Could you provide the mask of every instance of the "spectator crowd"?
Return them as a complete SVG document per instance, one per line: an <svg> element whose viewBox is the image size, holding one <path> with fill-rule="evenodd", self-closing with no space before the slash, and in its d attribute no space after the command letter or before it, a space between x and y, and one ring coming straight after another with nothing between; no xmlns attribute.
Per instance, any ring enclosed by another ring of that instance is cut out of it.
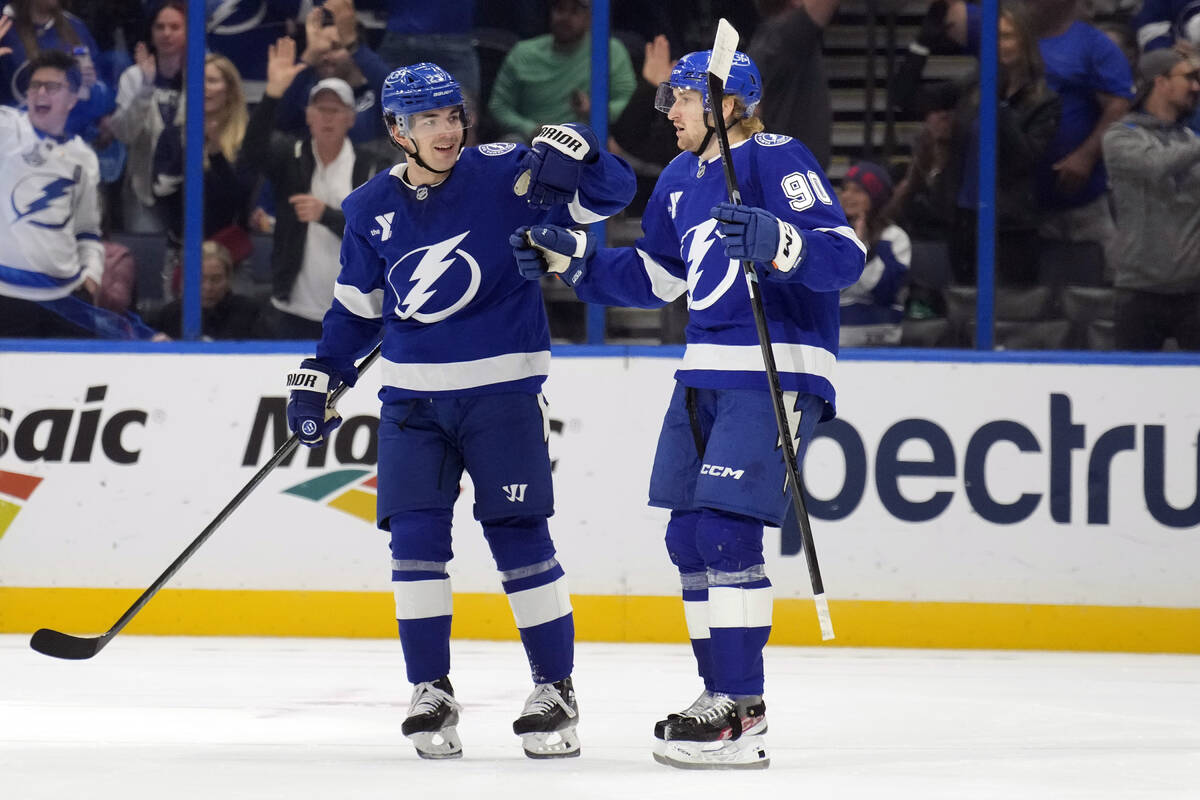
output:
<svg viewBox="0 0 1200 800"><path fill-rule="evenodd" d="M405 158L389 141L379 100L384 77L397 66L433 60L462 82L471 121L466 142L529 141L544 122L586 122L591 114L591 0L441 0L289 0L268 3L207 1L203 89L203 197L202 332L209 339L315 339L332 295L344 225L340 202L356 187ZM1000 346L1066 346L1144 350L1200 348L1200 4L1183 0L1002 0L998 31L994 284ZM894 29L900 46L886 103L917 133L896 152L835 153L835 77L825 51L829 26L862 27L862 5L829 0L710 0L698 14L693 2L612 0L608 87L609 149L633 165L640 191L623 216L636 221L660 171L678 153L673 126L654 107L655 93L680 54L709 47L718 16L731 19L763 75L763 100L757 112L768 132L795 137L842 183L838 200L869 251L862 279L841 293L843 346L971 345L974 324L955 316L978 296L978 174L983 133L979 127L981 7L967 0L931 0ZM179 337L181 314L188 12L186 0L9 0L0 19L0 142L6 144L0 184L11 194L0 229L0 336ZM1083 328L1059 325L1038 345L1028 334L1043 318L1026 313L1036 305L1051 319L1080 312ZM40 183L22 173L38 157L69 165ZM934 80L930 65L949 58L969 65L956 80ZM551 311L558 338L578 335L565 316Z"/></svg>

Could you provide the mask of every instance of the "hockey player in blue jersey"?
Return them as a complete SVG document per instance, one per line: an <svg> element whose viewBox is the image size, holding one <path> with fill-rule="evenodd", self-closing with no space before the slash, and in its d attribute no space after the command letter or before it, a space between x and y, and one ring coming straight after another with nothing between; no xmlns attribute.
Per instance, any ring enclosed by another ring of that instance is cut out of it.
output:
<svg viewBox="0 0 1200 800"><path fill-rule="evenodd" d="M766 133L752 113L761 95L761 78L751 59L736 53L722 106L744 206L729 204L706 84L708 51L682 57L655 102L674 124L680 153L662 172L645 210L642 237L630 248L598 249L593 235L546 224L519 229L510 239L522 273L532 280L547 272L557 273L584 301L654 309L687 292L689 311L685 353L659 439L649 490L649 504L672 510L666 533L667 550L680 573L685 619L705 691L686 709L655 724L655 759L680 768L760 768L768 765L762 652L770 631L773 592L763 564L763 525L780 525L787 505L785 469L749 297L739 260L753 260L760 276L769 331L800 460L817 422L834 416L833 368L838 350L839 290L855 283L864 267L865 248L849 225L814 155L791 137Z"/></svg>
<svg viewBox="0 0 1200 800"><path fill-rule="evenodd" d="M403 731L424 758L454 758L463 752L456 730L460 709L449 680L451 517L464 468L475 487L474 516L482 523L528 657L535 686L513 728L530 758L578 756L578 711L572 682L574 625L566 583L546 523L553 510L545 399L539 394L550 364L550 337L540 289L515 270L506 236L520 224L585 224L616 213L632 199L636 182L628 164L602 151L592 131L581 125L546 126L528 147L507 142L464 148L468 120L459 83L433 63L422 63L390 72L381 91L390 140L406 153L406 162L376 176L346 197L341 269L314 359L305 360L287 385L310 387L291 391L288 423L306 446L321 445L340 420L325 415L326 396L340 382L355 383L355 362L382 337L377 516L379 527L391 533L392 577L400 639L414 693Z"/></svg>

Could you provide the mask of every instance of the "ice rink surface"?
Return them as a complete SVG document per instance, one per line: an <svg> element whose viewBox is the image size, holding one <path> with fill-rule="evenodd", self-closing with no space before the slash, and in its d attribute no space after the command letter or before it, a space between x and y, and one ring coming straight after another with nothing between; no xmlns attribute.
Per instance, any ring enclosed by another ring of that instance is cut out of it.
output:
<svg viewBox="0 0 1200 800"><path fill-rule="evenodd" d="M59 662L29 650L27 636L0 636L0 794L4 800L126 798L282 799L441 798L533 799L710 797L1025 800L1032 798L1200 798L1200 657L1179 656L799 648L767 648L770 770L691 773L657 765L649 756L653 720L690 702L700 689L686 645L580 644L575 678L581 709L582 757L548 763L526 759L510 726L531 686L519 644L454 641L452 679L465 712L460 726L465 758L444 762L421 761L399 731L410 698L398 642L380 640L118 637L90 662Z"/></svg>

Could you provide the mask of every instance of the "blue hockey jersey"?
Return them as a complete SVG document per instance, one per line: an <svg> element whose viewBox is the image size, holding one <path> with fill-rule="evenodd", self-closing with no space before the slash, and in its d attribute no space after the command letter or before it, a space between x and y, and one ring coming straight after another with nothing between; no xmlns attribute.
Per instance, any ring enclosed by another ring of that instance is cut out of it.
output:
<svg viewBox="0 0 1200 800"><path fill-rule="evenodd" d="M702 163L694 153L684 151L664 169L649 200L642 221L643 235L632 248L600 249L575 292L587 302L650 308L660 307L687 292L689 313L684 360L675 377L685 385L700 388L768 388L747 288L739 261L727 258L710 208L727 199L725 181L719 155ZM783 390L813 393L826 400L826 418L834 414L835 393L832 378L839 338L839 290L853 284L862 273L866 249L854 233L813 154L789 136L761 133L733 145L732 156L743 204L764 208L795 226L803 238L806 254L795 276L787 282L761 280L762 299Z"/></svg>
<svg viewBox="0 0 1200 800"><path fill-rule="evenodd" d="M516 228L543 222L570 226L598 221L621 210L633 197L636 178L626 162L602 151L598 161L584 167L581 186L570 204L547 211L532 208L511 190L527 146L498 142L464 149L448 178L434 186L410 186L404 179L406 163L379 174L349 195L342 204L346 220L340 268L331 308L325 315L317 356L350 384L355 379L354 361L377 341L382 327L382 402L417 396L461 396L515 391L537 393L549 371L550 336L539 283L526 280L516 266L507 238Z"/></svg>

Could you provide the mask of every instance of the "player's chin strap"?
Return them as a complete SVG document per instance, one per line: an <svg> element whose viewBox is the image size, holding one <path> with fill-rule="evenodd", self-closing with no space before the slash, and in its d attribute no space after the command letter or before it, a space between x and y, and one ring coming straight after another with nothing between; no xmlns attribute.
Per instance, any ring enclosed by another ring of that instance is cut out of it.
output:
<svg viewBox="0 0 1200 800"><path fill-rule="evenodd" d="M706 134L698 148L694 152L698 158L702 158L704 153L708 147L713 137L716 133L716 128L709 124L709 115L705 114L704 118L706 130ZM732 123L726 119L726 130L730 127Z"/></svg>

